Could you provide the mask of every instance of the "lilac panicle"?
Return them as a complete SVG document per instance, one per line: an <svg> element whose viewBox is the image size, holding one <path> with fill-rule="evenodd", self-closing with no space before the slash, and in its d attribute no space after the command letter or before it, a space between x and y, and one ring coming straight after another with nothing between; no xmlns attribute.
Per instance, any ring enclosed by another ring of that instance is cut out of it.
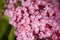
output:
<svg viewBox="0 0 60 40"><path fill-rule="evenodd" d="M16 40L60 40L60 15L59 8L59 4L60 3L56 2L56 0L9 0L9 4L6 6L7 8L5 11L5 16L6 14L9 18L9 23L14 26L15 30L14 32L17 37ZM18 5L18 2L21 2L21 6Z"/></svg>

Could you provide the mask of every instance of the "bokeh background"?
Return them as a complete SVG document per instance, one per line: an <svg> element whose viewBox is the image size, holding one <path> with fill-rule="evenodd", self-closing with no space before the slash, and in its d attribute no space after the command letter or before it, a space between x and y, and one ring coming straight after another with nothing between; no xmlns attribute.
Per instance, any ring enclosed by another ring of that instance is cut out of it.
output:
<svg viewBox="0 0 60 40"><path fill-rule="evenodd" d="M4 6L5 2L2 1L4 0L0 0L0 40L17 40L15 39L16 37L14 34L14 27L13 26L9 24L8 18L5 14L4 16L4 10L5 10Z"/></svg>

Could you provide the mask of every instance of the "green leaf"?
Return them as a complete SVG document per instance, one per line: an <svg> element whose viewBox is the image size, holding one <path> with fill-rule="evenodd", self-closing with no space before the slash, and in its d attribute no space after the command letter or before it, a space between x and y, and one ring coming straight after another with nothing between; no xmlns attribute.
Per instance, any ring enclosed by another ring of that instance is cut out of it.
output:
<svg viewBox="0 0 60 40"><path fill-rule="evenodd" d="M12 27L9 35L8 40L15 40L14 29L14 27Z"/></svg>
<svg viewBox="0 0 60 40"><path fill-rule="evenodd" d="M5 15L4 14L4 19L8 21L9 21L9 18Z"/></svg>
<svg viewBox="0 0 60 40"><path fill-rule="evenodd" d="M3 0L0 0L0 3L3 3Z"/></svg>
<svg viewBox="0 0 60 40"><path fill-rule="evenodd" d="M4 10L4 4L3 0L0 0L0 11Z"/></svg>
<svg viewBox="0 0 60 40"><path fill-rule="evenodd" d="M8 27L8 25L9 25L7 20L3 19L1 20L0 21L0 40L2 38L6 31Z"/></svg>

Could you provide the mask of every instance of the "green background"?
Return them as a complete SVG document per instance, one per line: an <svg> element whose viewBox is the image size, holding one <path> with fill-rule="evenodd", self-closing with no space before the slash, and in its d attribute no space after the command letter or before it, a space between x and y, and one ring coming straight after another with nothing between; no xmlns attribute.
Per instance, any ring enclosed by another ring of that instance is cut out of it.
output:
<svg viewBox="0 0 60 40"><path fill-rule="evenodd" d="M14 27L13 26L9 24L8 18L5 14L4 16L4 10L5 10L4 6L5 2L4 4L3 0L0 0L0 40L16 40L16 38L14 34Z"/></svg>

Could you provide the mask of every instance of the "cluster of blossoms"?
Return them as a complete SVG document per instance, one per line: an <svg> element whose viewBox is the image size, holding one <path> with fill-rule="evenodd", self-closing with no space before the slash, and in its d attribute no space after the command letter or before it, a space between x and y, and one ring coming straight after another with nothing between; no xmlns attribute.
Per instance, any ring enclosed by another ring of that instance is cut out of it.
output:
<svg viewBox="0 0 60 40"><path fill-rule="evenodd" d="M8 8L5 10L5 14L9 17L9 23L14 26L15 30L14 32L17 37L16 39L19 40L60 40L60 16L59 7L59 3L55 0L9 0L9 3L6 7ZM18 3L21 3L21 6L18 5Z"/></svg>

